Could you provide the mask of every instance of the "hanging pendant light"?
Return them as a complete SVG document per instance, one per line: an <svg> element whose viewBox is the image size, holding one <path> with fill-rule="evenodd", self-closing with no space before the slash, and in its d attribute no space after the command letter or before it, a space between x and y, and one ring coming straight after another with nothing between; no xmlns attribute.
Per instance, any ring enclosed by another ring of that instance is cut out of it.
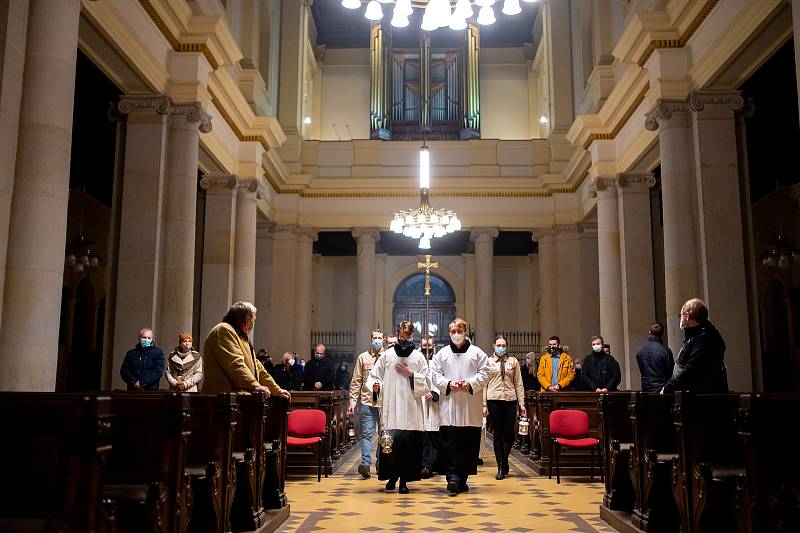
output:
<svg viewBox="0 0 800 533"><path fill-rule="evenodd" d="M390 24L394 27L401 28L407 27L409 24L409 20L407 16L397 13L396 9Z"/></svg>
<svg viewBox="0 0 800 533"><path fill-rule="evenodd" d="M496 0L475 0L475 4L480 7L489 7L493 5L495 1Z"/></svg>
<svg viewBox="0 0 800 533"><path fill-rule="evenodd" d="M460 31L466 29L467 25L466 20L464 17L457 16L455 12L450 18L449 29L456 31Z"/></svg>
<svg viewBox="0 0 800 533"><path fill-rule="evenodd" d="M515 15L521 13L521 8L519 4L519 0L505 0L504 5L502 9L502 13L506 15Z"/></svg>
<svg viewBox="0 0 800 533"><path fill-rule="evenodd" d="M461 18L465 19L469 18L473 16L473 9L471 4L469 0L459 0L456 4L454 12L454 16L458 16Z"/></svg>
<svg viewBox="0 0 800 533"><path fill-rule="evenodd" d="M410 0L397 0L396 4L394 8L394 16L402 15L408 18L413 12L413 8Z"/></svg>
<svg viewBox="0 0 800 533"><path fill-rule="evenodd" d="M478 24L483 25L490 25L496 22L496 20L492 6L485 6L481 7L477 20Z"/></svg>
<svg viewBox="0 0 800 533"><path fill-rule="evenodd" d="M364 16L369 20L374 21L381 20L383 16L382 9L380 3L376 0L370 0L367 6Z"/></svg>
<svg viewBox="0 0 800 533"><path fill-rule="evenodd" d="M361 7L361 4L360 0L342 0L341 5L346 8L352 10L357 9Z"/></svg>

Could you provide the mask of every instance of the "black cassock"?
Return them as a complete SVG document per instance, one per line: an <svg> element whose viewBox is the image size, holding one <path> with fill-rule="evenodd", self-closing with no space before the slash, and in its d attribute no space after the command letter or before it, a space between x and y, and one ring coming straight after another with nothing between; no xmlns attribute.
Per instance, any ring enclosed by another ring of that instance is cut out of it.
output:
<svg viewBox="0 0 800 533"><path fill-rule="evenodd" d="M399 479L403 481L417 481L421 479L423 440L424 431L398 430L388 430L393 439L392 453L386 454L380 449L378 460L378 476L379 480Z"/></svg>
<svg viewBox="0 0 800 533"><path fill-rule="evenodd" d="M463 480L467 475L477 475L477 461L480 453L481 433L482 428L470 426L463 427L451 426L440 426L440 446L439 459L443 475L455 475Z"/></svg>

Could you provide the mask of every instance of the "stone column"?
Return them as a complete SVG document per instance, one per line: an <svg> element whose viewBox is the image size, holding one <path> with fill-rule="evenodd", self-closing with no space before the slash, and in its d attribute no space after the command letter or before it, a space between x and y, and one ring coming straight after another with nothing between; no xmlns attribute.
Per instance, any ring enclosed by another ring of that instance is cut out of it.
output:
<svg viewBox="0 0 800 533"><path fill-rule="evenodd" d="M355 331L355 344L359 346L366 343L372 329L376 327L375 320L374 298L375 280L375 244L380 238L379 228L352 228L352 236L357 240L357 248L356 271L357 275Z"/></svg>
<svg viewBox="0 0 800 533"><path fill-rule="evenodd" d="M308 357L308 352L301 352L302 346L295 346L294 332L296 293L295 295L297 234L298 228L294 225L277 225L274 229L272 240L272 279L271 283L269 327L271 335L267 339L268 350L277 357L286 351L296 351L304 357Z"/></svg>
<svg viewBox="0 0 800 533"><path fill-rule="evenodd" d="M556 1L547 1L542 4L543 30L546 46L546 60L548 72L548 85L550 108L547 113L550 119L551 131L558 134L565 134L573 122L574 112L572 73L572 52L570 40L563 37L570 34L570 7L568 2Z"/></svg>
<svg viewBox="0 0 800 533"><path fill-rule="evenodd" d="M597 231L598 249L600 334L611 347L617 357L623 377L627 374L627 368L623 345L624 336L622 315L623 305L623 295L621 265L619 204L614 178L596 178L589 194L597 197Z"/></svg>
<svg viewBox="0 0 800 533"><path fill-rule="evenodd" d="M272 240L274 224L260 219L256 224L256 246L255 289L254 304L257 308L259 317L258 326L254 332L254 344L260 348L266 348L271 334L272 312L270 307L272 275L272 252L273 244Z"/></svg>
<svg viewBox="0 0 800 533"><path fill-rule="evenodd" d="M647 339L649 326L655 319L655 297L650 202L650 188L656 184L655 178L649 174L621 174L615 179L619 197L620 244L622 271L622 320L624 331L624 342L615 353L618 360L624 359L624 364L620 361L623 372L623 386L632 389L638 389L641 385L641 377L636 359L636 354L639 348Z"/></svg>
<svg viewBox="0 0 800 533"><path fill-rule="evenodd" d="M280 124L288 139L280 148L283 161L289 166L291 171L301 172L300 147L302 142L303 116L304 103L310 106L310 101L306 102L310 95L305 92L306 50L308 39L308 23L311 1L307 0L282 2L281 11L281 27L279 93L282 97L278 99L278 117Z"/></svg>
<svg viewBox="0 0 800 533"><path fill-rule="evenodd" d="M713 323L719 328L729 348L726 352L729 388L736 391L749 391L753 388L750 351L750 334L742 223L742 214L736 139L735 112L743 110L745 102L739 91L704 91L691 94L690 100L694 133L694 157L698 191L698 230L701 271L701 287Z"/></svg>
<svg viewBox="0 0 800 533"><path fill-rule="evenodd" d="M679 313L682 306L687 300L700 295L700 289L698 271L696 207L697 203L693 153L693 136L688 117L688 102L659 100L654 108L647 113L646 128L652 131L658 130L661 159L661 176L663 211L665 288L668 338L669 345L676 357L682 345L683 335L679 328Z"/></svg>
<svg viewBox="0 0 800 533"><path fill-rule="evenodd" d="M211 131L210 117L203 111L199 102L170 105L169 136L169 169L164 210L164 251L162 267L162 285L160 327L154 332L157 342L165 345L183 331L191 331L193 318L194 258L196 227L196 201L198 182L198 156L200 132L207 133Z"/></svg>
<svg viewBox="0 0 800 533"><path fill-rule="evenodd" d="M66 0L55 3L43 0L31 0L29 9L27 42L15 170L9 224L2 324L0 328L0 390L52 391L55 387L56 377L68 199L71 140L80 0Z"/></svg>
<svg viewBox="0 0 800 533"><path fill-rule="evenodd" d="M236 201L234 260L234 266L233 301L247 301L252 303L255 297L256 242L257 208L256 204L258 197L258 179L240 180L237 188Z"/></svg>
<svg viewBox="0 0 800 533"><path fill-rule="evenodd" d="M534 331L540 331L540 315L539 311L540 307L539 254L529 254L529 259L531 271L531 292L530 296L531 318L531 329Z"/></svg>
<svg viewBox="0 0 800 533"><path fill-rule="evenodd" d="M374 322L379 326L386 336L387 332L392 330L391 317L392 310L391 308L392 304L391 300L387 302L386 297L385 267L387 255L386 253L375 254L375 281L374 285L375 289L374 295L375 315ZM387 314L386 310L387 305L389 309Z"/></svg>
<svg viewBox="0 0 800 533"><path fill-rule="evenodd" d="M28 15L28 0L13 2L4 2L0 8L2 24L0 44L0 70L0 145L0 229L0 265L6 265L8 235L18 142L18 135L20 123L20 109L22 97ZM0 323L2 323L2 309L5 269L0 267Z"/></svg>
<svg viewBox="0 0 800 533"><path fill-rule="evenodd" d="M113 336L113 360L111 372L111 388L125 387L118 372L126 352L135 344L139 329L143 327L155 328L159 320L161 283L161 265L163 244L162 222L167 168L166 150L168 133L167 120L170 100L165 96L124 96L117 108L127 119L121 207L116 305ZM124 183L137 185L125 187Z"/></svg>
<svg viewBox="0 0 800 533"><path fill-rule="evenodd" d="M497 228L472 228L471 233L471 238L474 243L476 271L475 286L476 303L475 310L476 326L475 324L477 342L485 351L493 344L495 333L494 306L494 279L493 242L499 233Z"/></svg>
<svg viewBox="0 0 800 533"><path fill-rule="evenodd" d="M317 239L317 230L310 228L300 228L297 235L295 267L296 274L295 287L295 302L294 343L297 352L307 354L310 349L312 323L313 283L313 244Z"/></svg>
<svg viewBox="0 0 800 533"><path fill-rule="evenodd" d="M557 262L555 246L555 235L552 228L538 228L533 231L533 239L538 243L539 269L539 324L540 338L543 345L549 336L558 334L558 313L557 268Z"/></svg>
<svg viewBox="0 0 800 533"><path fill-rule="evenodd" d="M195 346L201 348L206 336L213 326L219 322L232 302L235 227L237 176L226 174L206 174L200 182L201 187L206 190L206 214L204 228L203 261L203 280L202 284L200 330L195 336Z"/></svg>
<svg viewBox="0 0 800 533"><path fill-rule="evenodd" d="M476 301L476 292L475 288L476 280L476 273L475 258L474 254L464 253L462 257L464 272L464 293L463 314L462 318L472 325L476 323L475 309Z"/></svg>

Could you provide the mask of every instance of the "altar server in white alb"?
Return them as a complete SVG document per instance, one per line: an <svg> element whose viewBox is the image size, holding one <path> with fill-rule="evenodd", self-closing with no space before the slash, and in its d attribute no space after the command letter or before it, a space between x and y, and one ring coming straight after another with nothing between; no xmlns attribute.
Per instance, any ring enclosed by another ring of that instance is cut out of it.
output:
<svg viewBox="0 0 800 533"><path fill-rule="evenodd" d="M384 428L388 430L393 439L392 452L387 454L381 451L378 461L378 476L380 480L388 480L385 487L387 491L393 491L399 479L399 493L405 494L409 492L407 482L420 480L423 436L425 429L422 398L430 391L429 384L428 369L425 358L413 343L414 326L409 321L403 321L398 325L397 342L392 348L387 349L382 357L378 358L371 370L366 386L375 393L380 393L381 417Z"/></svg>
<svg viewBox="0 0 800 533"><path fill-rule="evenodd" d="M467 325L463 319L457 317L449 326L450 344L442 348L431 360L431 373L433 388L445 392L440 398L440 463L447 480L447 490L452 495L468 491L467 479L469 475L477 475L477 460L479 456L482 421L482 390L487 381L489 369L487 354L466 339Z"/></svg>

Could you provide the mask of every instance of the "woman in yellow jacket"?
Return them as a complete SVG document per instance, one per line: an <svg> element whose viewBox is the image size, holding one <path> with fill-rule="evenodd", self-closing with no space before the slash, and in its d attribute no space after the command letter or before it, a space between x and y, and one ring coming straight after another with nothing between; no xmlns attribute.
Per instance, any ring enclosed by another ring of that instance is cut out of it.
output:
<svg viewBox="0 0 800 533"><path fill-rule="evenodd" d="M568 388L575 376L575 370L573 362L570 356L562 351L560 344L560 339L557 335L549 338L547 352L542 355L539 362L537 377L542 391L562 391ZM554 364L558 370L555 374L553 371Z"/></svg>

